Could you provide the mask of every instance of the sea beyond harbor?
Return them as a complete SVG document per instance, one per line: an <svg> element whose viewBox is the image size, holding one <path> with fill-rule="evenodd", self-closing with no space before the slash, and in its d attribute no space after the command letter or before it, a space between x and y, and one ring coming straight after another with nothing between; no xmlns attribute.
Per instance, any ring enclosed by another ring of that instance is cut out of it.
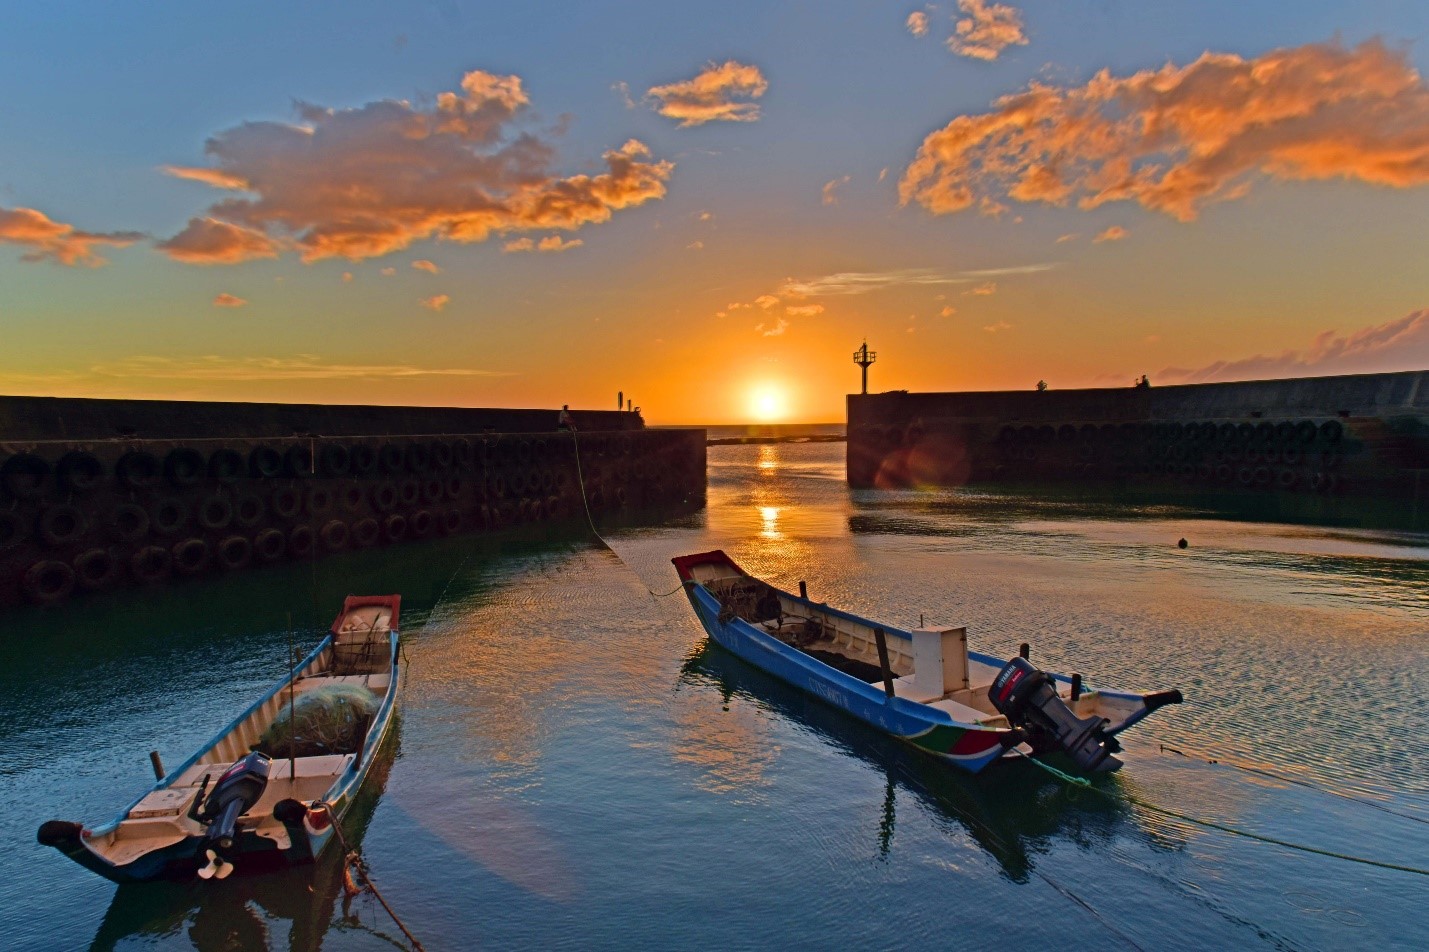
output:
<svg viewBox="0 0 1429 952"><path fill-rule="evenodd" d="M1226 827L1391 864L1422 866L1429 849L1429 694L1429 537L1411 533L1253 523L1169 506L1115 506L964 490L860 490L847 487L840 442L710 446L707 509L662 524L604 531L610 551L576 528L561 538L461 537L211 577L152 592L118 591L53 610L14 611L0 709L7 760L0 774L0 931L10 949L391 949L396 929L369 896L343 902L339 857L270 876L115 888L34 842L34 828L53 815L100 822L151 782L148 749L172 760L195 748L286 671L289 616L300 646L314 644L347 593L401 591L408 678L395 735L349 825L385 895L428 948L1046 948L1074 943L1110 948L1414 949L1428 945L1423 876L1285 850L1072 789L1024 763L1005 763L968 777L896 744L709 645L677 586L670 556L721 547L756 574L896 624L966 624L973 648L1010 657L1024 640L1048 667L1094 671L1108 684L1181 687L1187 700L1126 737L1125 766L1106 787ZM711 427L710 440L742 431Z"/></svg>

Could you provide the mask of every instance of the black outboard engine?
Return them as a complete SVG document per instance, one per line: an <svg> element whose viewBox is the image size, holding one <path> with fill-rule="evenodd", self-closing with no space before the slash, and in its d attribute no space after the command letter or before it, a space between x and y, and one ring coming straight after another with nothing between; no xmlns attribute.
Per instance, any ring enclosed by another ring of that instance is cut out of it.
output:
<svg viewBox="0 0 1429 952"><path fill-rule="evenodd" d="M237 820L257 803L265 791L269 777L271 761L267 755L255 751L234 764L220 777L207 798L196 802L190 816L207 827L204 842L209 863L198 871L202 878L225 878L234 870L228 855L235 843Z"/></svg>
<svg viewBox="0 0 1429 952"><path fill-rule="evenodd" d="M1057 694L1054 680L1020 656L1006 663L989 690L989 699L1012 725L1024 729L1036 751L1062 750L1085 772L1110 772L1122 767L1121 761L1110 755L1122 749L1116 739L1104 732L1105 720L1098 717L1078 718Z"/></svg>

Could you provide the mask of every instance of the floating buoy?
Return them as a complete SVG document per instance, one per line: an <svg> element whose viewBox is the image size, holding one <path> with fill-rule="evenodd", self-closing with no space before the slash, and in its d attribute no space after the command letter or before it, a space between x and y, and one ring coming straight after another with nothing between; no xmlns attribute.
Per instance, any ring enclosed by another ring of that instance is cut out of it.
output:
<svg viewBox="0 0 1429 952"><path fill-rule="evenodd" d="M1177 545L1179 549L1183 549L1183 550L1188 548L1188 542L1186 538L1182 537L1178 541Z"/></svg>

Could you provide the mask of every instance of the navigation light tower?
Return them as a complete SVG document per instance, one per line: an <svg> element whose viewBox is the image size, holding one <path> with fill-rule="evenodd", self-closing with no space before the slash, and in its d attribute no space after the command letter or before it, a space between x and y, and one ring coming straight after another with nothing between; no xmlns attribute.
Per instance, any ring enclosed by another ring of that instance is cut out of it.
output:
<svg viewBox="0 0 1429 952"><path fill-rule="evenodd" d="M866 339L860 349L854 352L852 360L862 368L862 394L866 395L868 391L868 367L876 361L876 353L868 350Z"/></svg>

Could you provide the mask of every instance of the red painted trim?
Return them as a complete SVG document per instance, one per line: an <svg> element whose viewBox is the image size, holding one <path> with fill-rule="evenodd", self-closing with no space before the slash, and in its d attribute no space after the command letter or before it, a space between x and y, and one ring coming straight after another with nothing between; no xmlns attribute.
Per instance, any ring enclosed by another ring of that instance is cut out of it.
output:
<svg viewBox="0 0 1429 952"><path fill-rule="evenodd" d="M676 557L672 561L682 582L687 582L693 580L693 569L700 565L711 565L731 568L736 572L742 575L749 575L721 550L715 550L708 552Z"/></svg>
<svg viewBox="0 0 1429 952"><path fill-rule="evenodd" d="M389 626L392 630L399 630L399 619L401 598L399 594L387 595L357 596L350 595L345 598L342 609L330 629L335 635L339 633L343 619L353 610L364 607L377 606L386 606L391 608L391 615Z"/></svg>

